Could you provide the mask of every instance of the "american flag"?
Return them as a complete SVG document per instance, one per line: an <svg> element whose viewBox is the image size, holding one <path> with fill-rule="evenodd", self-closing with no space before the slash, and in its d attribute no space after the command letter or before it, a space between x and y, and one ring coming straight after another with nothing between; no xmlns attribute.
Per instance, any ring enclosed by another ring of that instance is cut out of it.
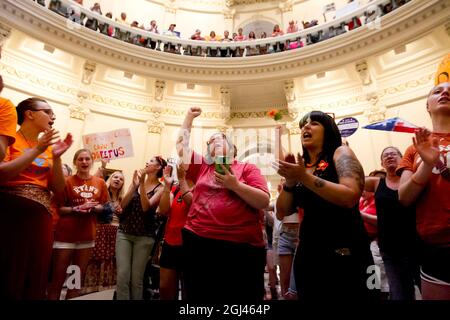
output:
<svg viewBox="0 0 450 320"><path fill-rule="evenodd" d="M394 117L383 121L377 122L364 126L363 128L367 129L387 131L402 132L410 133L414 133L418 127L415 125L409 122L398 117Z"/></svg>

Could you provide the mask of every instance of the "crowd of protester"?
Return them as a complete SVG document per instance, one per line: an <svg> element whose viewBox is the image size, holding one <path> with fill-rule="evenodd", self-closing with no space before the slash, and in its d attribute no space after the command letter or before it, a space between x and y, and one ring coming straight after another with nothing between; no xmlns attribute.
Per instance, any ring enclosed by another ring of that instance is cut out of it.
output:
<svg viewBox="0 0 450 320"><path fill-rule="evenodd" d="M450 300L450 226L449 222L450 158L450 87L447 56L439 69L435 84L427 96L425 107L431 119L432 128L418 128L412 137L413 144L403 152L395 146L387 146L380 154L381 169L365 177L362 166L349 145L344 143L334 117L321 111L311 111L299 120L302 155L286 154L281 147L280 128L277 127L279 151L273 166L281 178L278 193L271 203L267 181L255 165L236 160L237 149L228 136L219 132L211 135L206 144L206 152L203 156L191 149L191 129L203 110L196 107L188 108L175 144L179 159L170 163L157 154L135 170L127 192L123 192L125 181L122 171L114 171L105 183L105 163L92 175L93 157L88 149L70 150L73 140L69 132L63 140L53 126L57 119L50 104L42 98L27 98L16 106L7 99L0 97L0 229L0 300L76 298L82 293L82 288L68 285L68 270L75 265L83 285L89 262L99 245L104 225L117 224L114 245L117 277L116 298L120 300L143 300L148 285L149 263L159 256L157 274L151 273L163 300L183 299L196 302L260 301L264 299L309 300L414 300L420 295L423 300ZM62 163L61 155L72 152L74 171ZM264 275L266 266L269 273L269 294L266 294ZM0 75L0 93L5 85ZM281 267L277 281L277 265ZM64 281L68 290L63 293Z"/></svg>
<svg viewBox="0 0 450 320"><path fill-rule="evenodd" d="M314 30L303 38L299 37L285 41L278 41L274 40L269 44L250 46L246 44L245 47L228 48L219 50L215 46L208 47L191 45L181 46L176 41L164 43L164 49L163 44L144 33L134 33L106 23L99 22L94 15L103 15L100 3L96 3L89 9L93 14L88 16L84 13L76 10L72 7L68 7L59 0L51 0L48 6L50 10L66 17L74 22L113 38L140 46L172 53L197 56L217 57L250 56L267 54L296 49L331 38L355 29L369 23L401 6L409 1L401 0L394 0L385 4L369 6L361 17L355 16L339 25L330 26L327 30ZM280 36L319 26L317 18L310 21L302 21L302 27L298 27L298 21L290 20L285 33L278 24L274 25L272 33L268 35L264 32L257 34L251 30L247 35L243 34L243 29L239 28L230 38L230 30L224 30L221 36L213 30L206 36L201 35L201 30L197 29L188 39L224 43L238 43L242 41L261 39ZM149 24L140 22L129 18L126 12L122 12L119 17L113 17L113 13L109 12L104 16L122 25L141 31L146 31L171 37L180 38L180 32L175 31L176 24L170 24L166 30L160 32L156 20L151 20ZM75 2L82 6L83 0L76 0ZM45 1L37 1L41 4L45 6Z"/></svg>

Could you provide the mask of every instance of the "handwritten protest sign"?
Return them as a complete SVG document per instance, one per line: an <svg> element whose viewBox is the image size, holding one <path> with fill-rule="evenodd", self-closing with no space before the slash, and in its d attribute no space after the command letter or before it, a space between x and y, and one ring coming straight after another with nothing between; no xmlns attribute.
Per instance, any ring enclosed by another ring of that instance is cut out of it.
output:
<svg viewBox="0 0 450 320"><path fill-rule="evenodd" d="M83 139L84 148L88 149L92 152L94 161L102 159L116 159L130 157L134 156L131 135L129 129L120 129L108 132L97 133L85 135L82 137Z"/></svg>

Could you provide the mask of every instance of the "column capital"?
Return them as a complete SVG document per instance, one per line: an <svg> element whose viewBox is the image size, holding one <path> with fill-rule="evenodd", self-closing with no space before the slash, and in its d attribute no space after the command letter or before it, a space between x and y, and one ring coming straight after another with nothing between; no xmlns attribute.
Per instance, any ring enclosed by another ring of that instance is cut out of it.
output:
<svg viewBox="0 0 450 320"><path fill-rule="evenodd" d="M79 120L84 121L86 117L90 112L91 111L87 108L80 105L76 105L72 104L68 107L70 114L70 118Z"/></svg>
<svg viewBox="0 0 450 320"><path fill-rule="evenodd" d="M155 119L151 119L146 122L148 130L148 134L149 133L161 134L164 127L165 127L165 123L161 121L159 121Z"/></svg>

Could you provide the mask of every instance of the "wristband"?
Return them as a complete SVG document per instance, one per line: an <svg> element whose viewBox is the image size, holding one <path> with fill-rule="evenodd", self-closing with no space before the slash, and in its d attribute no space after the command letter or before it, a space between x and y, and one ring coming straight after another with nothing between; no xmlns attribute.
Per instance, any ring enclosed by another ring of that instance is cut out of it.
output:
<svg viewBox="0 0 450 320"><path fill-rule="evenodd" d="M427 183L421 183L417 181L414 177L414 175L411 176L411 181L415 184L421 187L425 187Z"/></svg>

